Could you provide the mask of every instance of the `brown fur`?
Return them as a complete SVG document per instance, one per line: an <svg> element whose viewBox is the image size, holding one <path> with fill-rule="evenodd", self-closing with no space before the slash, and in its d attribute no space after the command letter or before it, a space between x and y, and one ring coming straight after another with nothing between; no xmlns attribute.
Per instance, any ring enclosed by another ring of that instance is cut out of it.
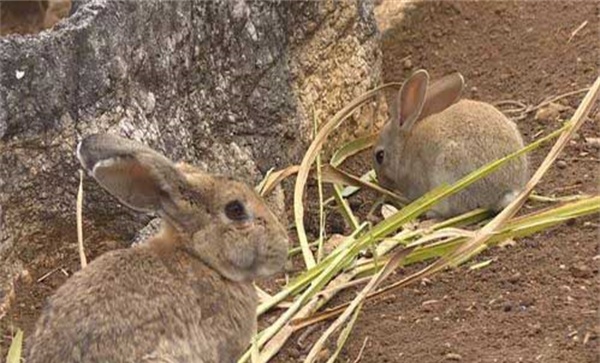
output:
<svg viewBox="0 0 600 363"><path fill-rule="evenodd" d="M452 184L469 173L486 164L503 157L523 147L524 143L516 125L490 104L469 100L464 100L454 103L462 88L462 77L445 77L447 92L440 91L445 87L438 83L433 85L437 91L433 94L447 99L436 99L437 106L429 108L428 117L422 118L419 112L407 116L410 120L401 120L393 119L382 130L374 152L384 151L384 162L380 166L375 159L375 170L382 185L397 190L411 200L416 199L434 188L444 184ZM497 171L463 190L443 200L434 206L430 214L440 217L448 217L480 207L496 211L502 209L524 186L528 177L528 164L525 156L521 156L502 167ZM411 92L410 85L412 81L409 77L401 92L411 93L414 99L418 91ZM401 101L415 102L409 97L401 97L400 107L405 107ZM424 101L426 110L433 100L428 99ZM436 114L430 111L436 108Z"/></svg>
<svg viewBox="0 0 600 363"><path fill-rule="evenodd" d="M139 246L107 253L73 276L50 298L34 334L28 342L29 350L28 363L52 362L234 362L248 345L256 325L257 296L252 282L255 278L268 275L282 268L287 253L287 234L251 188L228 178L208 175L185 164L176 166L161 155L137 143L108 135L94 135L81 142L78 153L83 165L92 172L102 186L133 208L147 211L153 205L163 217L163 227L160 233ZM240 200L251 216L245 221L229 220L223 208L232 200Z"/></svg>

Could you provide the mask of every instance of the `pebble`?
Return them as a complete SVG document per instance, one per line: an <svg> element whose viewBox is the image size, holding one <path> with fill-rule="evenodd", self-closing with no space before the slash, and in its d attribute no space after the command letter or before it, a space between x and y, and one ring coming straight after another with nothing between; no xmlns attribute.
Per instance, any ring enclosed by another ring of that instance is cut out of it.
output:
<svg viewBox="0 0 600 363"><path fill-rule="evenodd" d="M21 272L20 276L21 282L22 280L25 284L29 284L33 282L33 278L30 272L26 269L25 269Z"/></svg>
<svg viewBox="0 0 600 363"><path fill-rule="evenodd" d="M557 167L560 169L565 169L567 167L567 163L563 160L558 160L556 163Z"/></svg>
<svg viewBox="0 0 600 363"><path fill-rule="evenodd" d="M580 263L579 263L570 267L570 272L573 277L578 278L585 278L583 279L591 278L593 275L591 268L584 264Z"/></svg>
<svg viewBox="0 0 600 363"><path fill-rule="evenodd" d="M586 144L597 149L600 149L600 138L586 138Z"/></svg>
<svg viewBox="0 0 600 363"><path fill-rule="evenodd" d="M521 273L517 272L516 273L509 277L508 280L509 283L514 284L518 282L519 281L521 277Z"/></svg>
<svg viewBox="0 0 600 363"><path fill-rule="evenodd" d="M408 58L403 61L403 65L404 69L411 69L412 67L412 60L411 62L410 58Z"/></svg>
<svg viewBox="0 0 600 363"><path fill-rule="evenodd" d="M536 113L534 119L537 120L555 120L560 116L560 112L568 108L557 103L551 103L539 109Z"/></svg>
<svg viewBox="0 0 600 363"><path fill-rule="evenodd" d="M445 359L448 361L460 361L462 360L462 356L460 354L454 353L449 353L445 355Z"/></svg>

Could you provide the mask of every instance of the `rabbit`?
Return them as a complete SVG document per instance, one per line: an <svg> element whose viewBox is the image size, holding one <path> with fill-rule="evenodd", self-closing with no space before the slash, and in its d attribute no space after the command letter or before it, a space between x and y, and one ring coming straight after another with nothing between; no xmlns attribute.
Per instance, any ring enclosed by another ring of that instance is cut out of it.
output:
<svg viewBox="0 0 600 363"><path fill-rule="evenodd" d="M438 186L452 184L476 169L522 148L525 144L516 125L493 106L487 103L467 99L459 100L464 84L464 79L458 72L447 75L428 87L429 76L426 70L417 70L402 85L397 102L392 108L390 121L383 126L373 149L373 164L378 181L383 186L399 192L412 201ZM509 162L493 173L435 204L425 215L430 218L448 218L478 208L483 208L493 212L498 212L508 205L524 187L528 179L528 159L523 155Z"/></svg>
<svg viewBox="0 0 600 363"><path fill-rule="evenodd" d="M28 363L109 362L234 362L249 344L256 327L256 311L258 300L253 280L282 270L287 257L288 236L286 231L252 188L225 176L209 175L187 164L175 164L159 153L137 142L108 134L95 134L82 139L77 148L77 156L83 166L103 188L128 207L144 212L155 211L162 219L162 229L157 235L136 246L106 253L72 276L50 298L28 342Z"/></svg>

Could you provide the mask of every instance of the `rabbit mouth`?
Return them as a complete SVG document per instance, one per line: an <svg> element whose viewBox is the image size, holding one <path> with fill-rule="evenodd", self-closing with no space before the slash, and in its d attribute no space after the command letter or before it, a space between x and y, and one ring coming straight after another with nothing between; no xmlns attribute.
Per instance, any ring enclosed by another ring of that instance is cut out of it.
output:
<svg viewBox="0 0 600 363"><path fill-rule="evenodd" d="M241 231L243 231L248 230L254 226L254 223L251 221L241 221L236 223L236 228Z"/></svg>

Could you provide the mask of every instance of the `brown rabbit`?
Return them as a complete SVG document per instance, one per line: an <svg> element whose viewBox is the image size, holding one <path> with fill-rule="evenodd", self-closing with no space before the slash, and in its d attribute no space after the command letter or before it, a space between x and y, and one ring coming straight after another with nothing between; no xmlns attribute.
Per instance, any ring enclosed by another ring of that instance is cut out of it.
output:
<svg viewBox="0 0 600 363"><path fill-rule="evenodd" d="M413 73L400 89L398 102L392 110L392 119L384 126L374 149L374 166L379 182L384 186L398 191L412 201L442 184L452 184L469 173L484 165L518 150L525 145L515 124L490 104L471 100L458 100L464 85L463 77L458 73L450 74L428 87L429 75L424 69ZM528 180L528 164L526 156L521 156L463 190L437 203L428 213L430 217L449 217L477 208L484 208L494 211L499 211L512 201Z"/></svg>
<svg viewBox="0 0 600 363"><path fill-rule="evenodd" d="M252 282L256 278L270 275L282 268L286 260L288 239L286 232L252 188L226 177L209 175L186 164L174 164L164 156L136 142L107 134L97 134L85 138L78 146L77 157L100 185L129 207L141 211L156 211L164 221L161 232L144 243L130 248L106 253L72 276L50 299L29 342L28 363L53 362L234 362L249 344L256 325L257 295Z"/></svg>

